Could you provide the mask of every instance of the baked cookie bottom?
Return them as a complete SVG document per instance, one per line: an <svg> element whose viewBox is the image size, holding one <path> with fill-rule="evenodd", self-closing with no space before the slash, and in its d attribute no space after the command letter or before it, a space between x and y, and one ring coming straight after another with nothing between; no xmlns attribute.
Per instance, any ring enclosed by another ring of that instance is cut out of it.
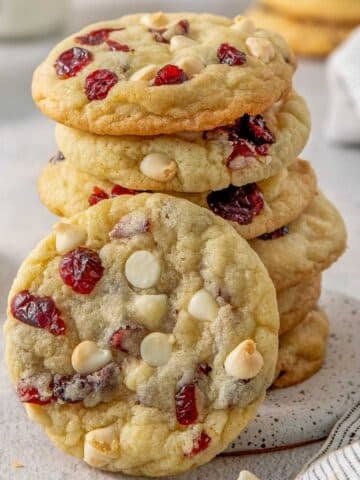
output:
<svg viewBox="0 0 360 480"><path fill-rule="evenodd" d="M324 361L329 330L329 324L325 313L318 310L312 310L305 318L302 322L293 329L280 336L279 345L279 354L277 363L275 380L272 387L283 388L294 385L303 381L315 374L321 367Z"/></svg>

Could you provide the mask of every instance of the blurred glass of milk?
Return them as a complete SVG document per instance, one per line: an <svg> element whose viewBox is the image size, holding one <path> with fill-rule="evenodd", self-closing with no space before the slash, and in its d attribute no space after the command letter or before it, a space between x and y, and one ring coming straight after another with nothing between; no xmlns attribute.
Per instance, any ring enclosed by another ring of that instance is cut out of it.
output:
<svg viewBox="0 0 360 480"><path fill-rule="evenodd" d="M0 0L0 39L3 38L9 39L42 35L53 32L60 29L65 23L67 0Z"/></svg>

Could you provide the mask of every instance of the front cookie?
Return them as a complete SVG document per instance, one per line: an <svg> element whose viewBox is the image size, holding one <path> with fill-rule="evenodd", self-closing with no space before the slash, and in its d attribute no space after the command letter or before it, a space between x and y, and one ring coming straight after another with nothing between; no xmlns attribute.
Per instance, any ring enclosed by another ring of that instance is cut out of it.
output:
<svg viewBox="0 0 360 480"><path fill-rule="evenodd" d="M53 441L68 453L82 458L92 466L111 471L122 471L128 474L157 476L177 474L210 460L241 432L253 415L273 377L277 353L278 315L274 288L264 267L245 241L225 222L208 211L183 200L159 194L141 194L108 200L56 226L53 233L40 243L21 267L10 293L8 319L5 325L7 363L21 401L26 403L29 416L42 425Z"/></svg>
<svg viewBox="0 0 360 480"><path fill-rule="evenodd" d="M144 135L167 134L182 131L202 131L229 124L246 113L259 114L287 95L291 88L291 78L295 68L295 60L287 43L279 35L256 29L252 23L242 17L233 20L216 15L187 13L166 14L161 13L133 15L89 26L57 45L33 75L33 98L44 114L65 125L99 134L110 135Z"/></svg>

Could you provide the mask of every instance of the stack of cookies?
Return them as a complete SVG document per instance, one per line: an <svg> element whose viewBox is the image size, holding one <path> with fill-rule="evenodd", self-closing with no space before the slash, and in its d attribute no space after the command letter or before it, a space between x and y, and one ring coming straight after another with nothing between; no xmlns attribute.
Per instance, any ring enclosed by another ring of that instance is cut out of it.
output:
<svg viewBox="0 0 360 480"><path fill-rule="evenodd" d="M349 35L352 30L360 23L360 5L359 0L260 0L259 5L250 9L246 14L255 21L259 27L274 30L286 38L296 53L306 56L326 56Z"/></svg>
<svg viewBox="0 0 360 480"><path fill-rule="evenodd" d="M322 365L328 329L326 316L315 308L320 294L321 272L335 261L345 248L346 234L340 214L318 189L315 173L308 162L298 158L308 138L311 123L305 101L291 88L296 61L287 43L276 34L257 29L246 17L231 19L211 15L158 13L130 16L88 27L59 44L34 73L33 99L45 114L57 121L56 135L59 151L41 173L38 187L43 204L63 219L22 265L9 297L9 317L5 327L8 364L21 401L25 403L30 416L42 425L57 445L96 468L155 476L176 474L210 460L244 429L271 384L284 387L305 379ZM280 311L280 352L278 357Z"/></svg>

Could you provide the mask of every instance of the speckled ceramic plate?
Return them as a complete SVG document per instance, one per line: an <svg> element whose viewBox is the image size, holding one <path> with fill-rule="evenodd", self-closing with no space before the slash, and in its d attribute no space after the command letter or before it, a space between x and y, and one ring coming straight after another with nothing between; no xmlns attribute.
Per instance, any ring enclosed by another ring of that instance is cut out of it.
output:
<svg viewBox="0 0 360 480"><path fill-rule="evenodd" d="M326 359L323 368L316 374L301 384L284 389L269 391L267 398L254 420L239 438L229 446L225 453L251 453L292 447L318 440L327 436L335 423L346 411L360 394L360 301L337 293L325 291L322 296L320 306L327 313L330 323L330 336Z"/></svg>

